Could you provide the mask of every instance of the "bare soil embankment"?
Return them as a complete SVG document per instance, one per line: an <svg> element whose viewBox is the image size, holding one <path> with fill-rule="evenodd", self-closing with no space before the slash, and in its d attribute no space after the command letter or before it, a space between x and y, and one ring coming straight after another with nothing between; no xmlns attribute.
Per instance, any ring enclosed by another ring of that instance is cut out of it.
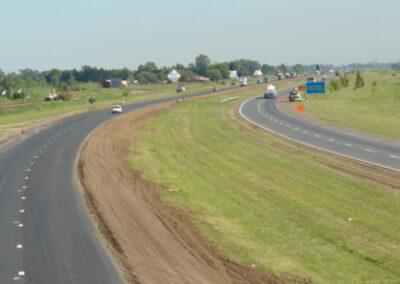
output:
<svg viewBox="0 0 400 284"><path fill-rule="evenodd" d="M87 140L82 149L78 164L80 179L83 186L87 203L89 208L97 222L100 231L107 241L106 245L129 283L281 283L282 281L258 269L232 262L219 251L211 246L192 224L195 217L183 210L174 208L161 201L158 191L164 187L142 178L140 172L131 169L122 161L128 153L128 147L138 138L138 134L144 130L144 121L148 118L168 109L169 105L164 104L136 111L116 118L97 129ZM173 192L168 194L177 194Z"/></svg>

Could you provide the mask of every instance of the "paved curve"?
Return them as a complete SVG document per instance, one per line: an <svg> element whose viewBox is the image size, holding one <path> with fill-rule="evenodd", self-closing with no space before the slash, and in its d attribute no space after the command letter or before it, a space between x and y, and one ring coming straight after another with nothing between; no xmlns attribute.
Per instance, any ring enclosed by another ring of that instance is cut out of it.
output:
<svg viewBox="0 0 400 284"><path fill-rule="evenodd" d="M104 249L98 235L95 225L87 211L81 195L81 190L75 174L76 158L84 140L90 132L113 116L109 109L79 115L62 120L34 135L24 134L11 144L0 146L0 283L36 283L40 284L55 283L111 283L115 284L124 282L112 261ZM205 92L196 94L125 105L124 112L130 111L151 105L176 100L183 97L187 98L209 94L214 92ZM234 87L220 91L238 88Z"/></svg>
<svg viewBox="0 0 400 284"><path fill-rule="evenodd" d="M313 147L361 161L397 171L400 171L400 146L395 144L384 143L355 136L319 126L282 113L277 106L275 100L265 99L260 96L248 100L243 103L240 108L240 114L249 121L265 129L290 139ZM287 94L293 87L279 90L279 96Z"/></svg>

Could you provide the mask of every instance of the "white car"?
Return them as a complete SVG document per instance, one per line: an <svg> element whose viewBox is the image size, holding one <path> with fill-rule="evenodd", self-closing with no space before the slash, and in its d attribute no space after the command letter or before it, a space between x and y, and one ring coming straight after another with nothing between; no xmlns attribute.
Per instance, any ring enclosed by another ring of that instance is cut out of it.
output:
<svg viewBox="0 0 400 284"><path fill-rule="evenodd" d="M113 113L122 113L122 107L119 105L115 105L114 107L113 105L112 112Z"/></svg>
<svg viewBox="0 0 400 284"><path fill-rule="evenodd" d="M302 99L300 92L299 92L295 90L294 90L290 92L289 95L289 101L301 101Z"/></svg>

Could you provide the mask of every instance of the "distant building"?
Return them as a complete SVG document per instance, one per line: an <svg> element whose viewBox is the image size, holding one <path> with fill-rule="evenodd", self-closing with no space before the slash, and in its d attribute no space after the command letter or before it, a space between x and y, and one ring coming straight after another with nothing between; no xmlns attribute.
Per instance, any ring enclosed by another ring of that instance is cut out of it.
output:
<svg viewBox="0 0 400 284"><path fill-rule="evenodd" d="M237 70L231 70L230 73L230 79L238 79L238 77Z"/></svg>
<svg viewBox="0 0 400 284"><path fill-rule="evenodd" d="M263 74L261 70L255 70L255 72L253 74L254 77L257 77L262 78L263 76Z"/></svg>

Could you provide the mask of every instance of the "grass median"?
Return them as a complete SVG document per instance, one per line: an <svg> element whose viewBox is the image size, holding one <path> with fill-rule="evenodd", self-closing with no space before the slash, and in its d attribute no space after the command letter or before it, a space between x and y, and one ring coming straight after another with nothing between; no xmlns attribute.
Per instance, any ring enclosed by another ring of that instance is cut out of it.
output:
<svg viewBox="0 0 400 284"><path fill-rule="evenodd" d="M277 275L288 272L323 283L350 283L375 282L396 283L400 277L400 207L399 184L397 176L363 167L353 163L299 147L251 126L237 119L235 114L238 101L219 104L216 97L181 102L179 106L147 121L148 131L141 134L141 139L130 148L132 154L126 158L131 167L141 170L144 177L170 188L177 188L181 192L162 192L162 198L174 206L185 208L194 214L197 227L214 245L222 250L233 260L255 266ZM239 94L242 99L258 94L260 90L249 90Z"/></svg>

